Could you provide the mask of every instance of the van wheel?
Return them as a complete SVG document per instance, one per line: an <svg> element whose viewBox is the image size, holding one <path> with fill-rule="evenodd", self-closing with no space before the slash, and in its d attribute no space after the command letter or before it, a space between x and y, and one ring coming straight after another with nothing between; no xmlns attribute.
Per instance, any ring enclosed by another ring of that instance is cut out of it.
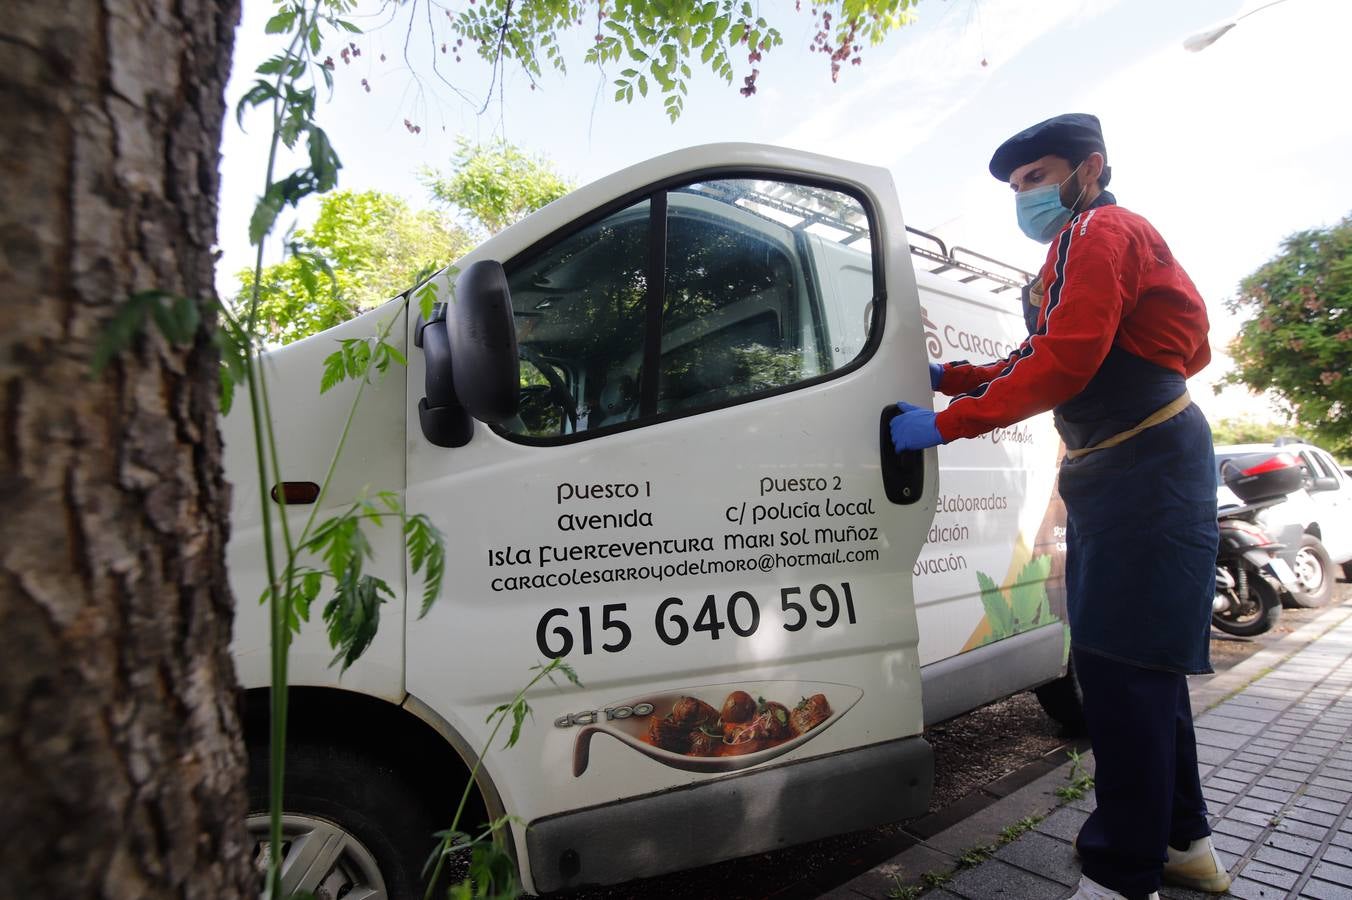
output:
<svg viewBox="0 0 1352 900"><path fill-rule="evenodd" d="M1074 673L1073 660L1067 660L1067 673L1060 678L1035 688L1034 693L1046 713L1062 726L1064 735L1070 737L1080 736L1086 733L1081 691Z"/></svg>
<svg viewBox="0 0 1352 900"><path fill-rule="evenodd" d="M1332 597L1335 576L1331 559L1326 549L1320 540L1312 535L1304 534L1293 567L1298 583L1288 594L1293 605L1299 608L1318 608L1326 605Z"/></svg>
<svg viewBox="0 0 1352 900"><path fill-rule="evenodd" d="M423 896L422 867L437 843L432 834L445 826L453 810L430 811L415 787L392 768L345 748L300 743L288 747L285 770L282 860L283 897L306 891L318 897L360 897L375 900L414 900ZM266 872L269 849L268 782L268 753L265 747L250 747L248 780L249 810L247 825L260 875Z"/></svg>

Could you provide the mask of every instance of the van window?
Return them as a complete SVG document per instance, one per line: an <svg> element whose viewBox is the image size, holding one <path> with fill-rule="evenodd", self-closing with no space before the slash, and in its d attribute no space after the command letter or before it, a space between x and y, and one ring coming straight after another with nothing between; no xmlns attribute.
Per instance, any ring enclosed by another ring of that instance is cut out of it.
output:
<svg viewBox="0 0 1352 900"><path fill-rule="evenodd" d="M513 262L507 275L516 324L522 388L518 417L504 425L509 432L523 436L550 437L623 421L637 414L638 381L647 298L650 205L647 199L586 228L529 259Z"/></svg>
<svg viewBox="0 0 1352 900"><path fill-rule="evenodd" d="M876 284L869 217L859 199L824 187L755 179L709 180L666 191L665 242L653 247L652 202L643 200L507 268L521 358L522 412L504 429L522 437L551 438L717 407L817 378L853 363L868 346ZM646 343L644 330L659 321L660 340ZM655 371L656 385L649 384L645 402L643 379ZM646 314L650 304L660 303L660 316ZM645 352L656 358L645 366Z"/></svg>
<svg viewBox="0 0 1352 900"><path fill-rule="evenodd" d="M865 308L874 297L868 219L858 201L840 192L808 186L749 180L729 180L697 184L669 194L666 282L657 412L688 410L783 387L824 374L851 361L863 348ZM832 353L830 336L853 316L861 327L848 352ZM847 275L859 272L865 277L850 280Z"/></svg>

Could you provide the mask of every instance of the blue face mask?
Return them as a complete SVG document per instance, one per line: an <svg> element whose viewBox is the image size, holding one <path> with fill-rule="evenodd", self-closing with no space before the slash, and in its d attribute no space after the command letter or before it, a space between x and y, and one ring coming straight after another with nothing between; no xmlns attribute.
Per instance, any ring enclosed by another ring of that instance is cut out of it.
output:
<svg viewBox="0 0 1352 900"><path fill-rule="evenodd" d="M1060 196L1060 188L1078 172L1078 166L1066 180L1056 185L1046 185L1016 194L1016 211L1019 227L1029 238L1042 243L1049 243L1074 214L1073 210L1065 207ZM1084 193L1083 188L1073 205L1078 205Z"/></svg>

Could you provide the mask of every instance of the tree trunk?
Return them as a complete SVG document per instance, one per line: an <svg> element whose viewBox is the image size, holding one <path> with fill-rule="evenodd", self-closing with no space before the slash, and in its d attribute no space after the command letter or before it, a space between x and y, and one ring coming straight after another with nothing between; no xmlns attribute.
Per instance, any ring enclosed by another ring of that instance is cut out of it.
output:
<svg viewBox="0 0 1352 900"><path fill-rule="evenodd" d="M237 689L228 647L232 612L224 568L228 490L222 476L216 400L217 360L206 324L191 347L172 347L151 326L97 378L91 377L91 355L112 314L135 292L152 289L211 299L223 97L239 0L19 0L0 21L0 166L5 186L0 214L0 488L0 885L0 897L257 897L243 825L245 760L236 708Z"/></svg>

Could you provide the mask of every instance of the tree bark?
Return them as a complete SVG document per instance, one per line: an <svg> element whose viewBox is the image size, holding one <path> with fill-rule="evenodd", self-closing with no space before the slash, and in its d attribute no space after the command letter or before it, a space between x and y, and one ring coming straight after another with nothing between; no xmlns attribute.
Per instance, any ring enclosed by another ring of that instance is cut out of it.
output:
<svg viewBox="0 0 1352 900"><path fill-rule="evenodd" d="M257 897L243 824L245 762L229 646L232 606L224 568L228 490L222 475L216 399L217 361L207 320L191 347L170 347L152 325L98 377L91 377L91 355L111 316L135 292L152 289L212 299L219 145L238 0L19 0L0 22L0 167L5 185L0 215L0 469L0 863L0 897Z"/></svg>

